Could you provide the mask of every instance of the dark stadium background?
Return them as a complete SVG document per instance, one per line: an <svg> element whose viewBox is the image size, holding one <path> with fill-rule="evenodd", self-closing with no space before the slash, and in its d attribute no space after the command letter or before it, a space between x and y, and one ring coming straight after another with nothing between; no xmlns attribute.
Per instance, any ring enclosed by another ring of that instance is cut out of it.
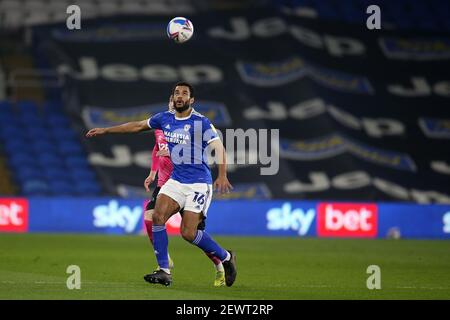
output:
<svg viewBox="0 0 450 320"><path fill-rule="evenodd" d="M142 186L150 168L154 133L104 137L88 140L84 136L89 129L143 119L166 109L172 84L183 79L196 86L196 107L221 131L240 128L244 130L279 129L279 143L272 142L274 155L279 155L279 169L276 175L261 175L262 162L248 163L259 151L247 141L243 151L245 164L230 164L228 176L235 189L230 194L215 194L207 221L207 231L238 248L242 257L242 281L254 282L257 288L251 296L244 286L227 298L450 298L448 251L450 234L450 2L443 0L418 1L318 0L213 1L191 0L151 0L133 1L111 0L60 1L46 0L0 0L0 298L37 298L35 294L22 288L32 280L52 289L44 298L81 298L64 290L66 261L79 259L92 269L89 298L118 298L104 293L119 283L135 283L134 290L149 290L139 277L156 263L146 239L136 236L144 233L142 205L150 196ZM115 256L104 247L115 246L127 252L129 245L135 248L127 253L136 273L124 274L118 266L103 278L95 253L106 252L100 259L105 264ZM175 16L188 17L196 28L192 40L178 45L166 37L166 24ZM259 262L268 271L282 260L288 273L274 282L289 288L275 297L258 278L266 272L251 269ZM377 295L365 287L366 266L379 263L387 267L386 287L393 289ZM175 236L170 240L182 266L198 253ZM81 9L81 30L66 29L66 7L76 3ZM366 7L376 4L381 8L381 30L368 30ZM200 286L192 298L224 298ZM179 217L173 217L168 226L170 235L179 234ZM333 273L322 279L323 264L331 267ZM36 262L36 275L23 260ZM307 280L301 274L311 271L318 272ZM429 267L437 272L423 275L422 271ZM418 282L409 284L405 271ZM198 270L192 264L183 271ZM51 248L38 254L38 248Z"/></svg>

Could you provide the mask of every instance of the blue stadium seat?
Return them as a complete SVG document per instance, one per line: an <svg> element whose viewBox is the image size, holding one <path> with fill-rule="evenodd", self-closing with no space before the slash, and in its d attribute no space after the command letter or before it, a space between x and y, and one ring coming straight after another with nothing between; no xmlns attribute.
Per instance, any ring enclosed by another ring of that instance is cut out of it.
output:
<svg viewBox="0 0 450 320"><path fill-rule="evenodd" d="M13 107L10 102L6 101L1 101L0 104L0 124L4 124L9 122L6 122L13 119L15 120L17 115Z"/></svg>
<svg viewBox="0 0 450 320"><path fill-rule="evenodd" d="M16 169L14 173L15 177L21 182L23 183L29 180L34 180L38 179L42 180L46 178L45 177L40 167L31 165L33 166L21 166L17 168Z"/></svg>
<svg viewBox="0 0 450 320"><path fill-rule="evenodd" d="M49 127L70 127L70 121L66 116L60 115L55 115L51 114L53 115L49 115L45 118L46 120L46 122Z"/></svg>
<svg viewBox="0 0 450 320"><path fill-rule="evenodd" d="M101 190L98 184L93 182L90 182L80 181L75 184L75 187L77 194L82 195L96 195L100 194Z"/></svg>
<svg viewBox="0 0 450 320"><path fill-rule="evenodd" d="M12 114L8 114L4 113L6 114L0 114L0 128L6 126L10 126L20 128L22 127L22 124L16 116Z"/></svg>
<svg viewBox="0 0 450 320"><path fill-rule="evenodd" d="M80 144L70 141L63 141L58 143L58 150L62 155L83 156L83 150Z"/></svg>
<svg viewBox="0 0 450 320"><path fill-rule="evenodd" d="M78 135L74 130L69 127L51 127L50 132L54 137L58 137L60 139L67 140L78 141Z"/></svg>
<svg viewBox="0 0 450 320"><path fill-rule="evenodd" d="M68 195L75 194L76 189L75 188L72 183L65 181L53 181L49 183L51 192L54 195Z"/></svg>
<svg viewBox="0 0 450 320"><path fill-rule="evenodd" d="M6 100L2 100L1 102L0 100L0 114L7 113L5 112L11 113L12 111L12 106L10 102Z"/></svg>
<svg viewBox="0 0 450 320"><path fill-rule="evenodd" d="M45 116L54 115L62 115L64 114L63 107L62 103L58 101L48 101L44 103L43 108L44 114Z"/></svg>
<svg viewBox="0 0 450 320"><path fill-rule="evenodd" d="M71 169L71 170L77 168L87 168L89 167L89 163L86 157L82 156L68 156L65 162L67 167Z"/></svg>
<svg viewBox="0 0 450 320"><path fill-rule="evenodd" d="M75 168L71 168L70 173L72 177L73 180L76 181L81 180L79 181L85 180L89 180L96 181L96 175L94 171L89 168L85 167L73 167Z"/></svg>
<svg viewBox="0 0 450 320"><path fill-rule="evenodd" d="M5 140L5 142L4 147L6 152L10 155L18 154L23 153L32 153L32 149L30 147L29 141L21 138L11 138L13 139L9 139Z"/></svg>
<svg viewBox="0 0 450 320"><path fill-rule="evenodd" d="M31 147L35 152L37 155L42 156L47 156L45 155L53 156L57 156L57 148L52 140L35 140L31 142Z"/></svg>
<svg viewBox="0 0 450 320"><path fill-rule="evenodd" d="M27 133L22 129L18 126L9 124L5 125L0 127L0 136L5 140L7 140L16 138L20 138L25 139L23 138L27 137Z"/></svg>
<svg viewBox="0 0 450 320"><path fill-rule="evenodd" d="M64 160L62 157L55 153L45 152L41 152L43 153L38 153L37 160L38 163L43 167L62 167L64 164Z"/></svg>
<svg viewBox="0 0 450 320"><path fill-rule="evenodd" d="M48 180L49 181L69 180L70 176L69 172L62 167L43 167L43 172L45 176Z"/></svg>
<svg viewBox="0 0 450 320"><path fill-rule="evenodd" d="M35 160L33 156L30 156L30 154L24 153L17 153L13 154L9 157L8 162L11 166L17 169L23 166L32 166L35 164Z"/></svg>
<svg viewBox="0 0 450 320"><path fill-rule="evenodd" d="M24 128L25 130L29 131L31 130L44 131L48 133L49 129L46 125L46 123L44 122L37 121L35 122L26 122L29 125L25 125ZM24 122L21 123L25 124L25 122Z"/></svg>
<svg viewBox="0 0 450 320"><path fill-rule="evenodd" d="M26 127L25 131L27 135L30 139L41 140L51 140L51 136L50 135L49 130L44 127L36 126L28 126L30 127Z"/></svg>
<svg viewBox="0 0 450 320"><path fill-rule="evenodd" d="M25 100L21 100L16 103L17 108L21 114L38 114L39 112L39 107L36 102Z"/></svg>
<svg viewBox="0 0 450 320"><path fill-rule="evenodd" d="M29 196L43 195L47 195L49 192L49 187L46 181L45 180L37 179L31 179L33 180L28 180L22 183L20 186L24 195Z"/></svg>
<svg viewBox="0 0 450 320"><path fill-rule="evenodd" d="M0 118L7 117L5 116L14 117L15 115L15 113L11 105L8 101L0 101Z"/></svg>
<svg viewBox="0 0 450 320"><path fill-rule="evenodd" d="M20 124L21 122L22 127L30 127L28 126L37 127L45 127L46 125L44 118L38 115L35 115L27 113L25 114L21 114L19 118Z"/></svg>

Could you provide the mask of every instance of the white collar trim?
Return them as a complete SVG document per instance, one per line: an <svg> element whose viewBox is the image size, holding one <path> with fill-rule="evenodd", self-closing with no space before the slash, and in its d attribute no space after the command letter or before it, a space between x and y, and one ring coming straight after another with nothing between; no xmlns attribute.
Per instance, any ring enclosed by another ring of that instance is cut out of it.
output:
<svg viewBox="0 0 450 320"><path fill-rule="evenodd" d="M194 108L191 108L191 112L188 116L184 117L180 117L182 118L176 116L176 112L175 115L175 119L178 120L186 120L190 118L194 111Z"/></svg>

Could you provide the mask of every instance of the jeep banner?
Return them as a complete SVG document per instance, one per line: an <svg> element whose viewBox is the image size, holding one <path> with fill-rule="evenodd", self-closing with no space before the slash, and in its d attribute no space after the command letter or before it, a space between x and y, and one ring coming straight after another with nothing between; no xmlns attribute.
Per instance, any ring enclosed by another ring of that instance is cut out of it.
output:
<svg viewBox="0 0 450 320"><path fill-rule="evenodd" d="M166 109L173 84L180 79L192 83L196 89L194 107L209 118L222 133L227 129L279 129L279 143L276 152L279 157L279 166L274 174L262 175L260 170L263 165L262 161L248 161L258 152L252 142L244 143L243 162L238 163L238 155L230 160L230 183L241 186L262 184L268 189L263 196L278 199L312 199L374 201L401 201L421 203L450 203L450 165L445 150L450 150L448 106L450 95L450 65L448 40L436 35L384 29L374 32L348 25L299 17L288 13L255 9L250 12L230 11L211 16L194 14L189 17L197 27L193 39L183 45L183 55L179 46L160 35L165 33L166 16L150 16L134 17L131 25L125 16L87 21L78 32L69 32L61 25L34 27L32 36L36 59L63 75L67 84L66 107L76 123L81 134L93 126L107 126L134 120L141 120ZM150 154L155 140L152 132L137 135L105 137L85 141L90 161L101 177L105 191L123 196L142 186L150 167ZM120 192L118 185L126 186L127 192ZM224 133L224 143L227 148L227 138Z"/></svg>

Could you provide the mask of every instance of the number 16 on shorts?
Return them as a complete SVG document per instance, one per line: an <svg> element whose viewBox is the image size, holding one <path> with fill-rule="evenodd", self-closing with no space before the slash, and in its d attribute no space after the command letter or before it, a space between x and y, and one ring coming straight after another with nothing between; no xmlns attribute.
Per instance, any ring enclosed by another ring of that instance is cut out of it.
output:
<svg viewBox="0 0 450 320"><path fill-rule="evenodd" d="M192 201L195 203L196 203L196 209L202 209L203 211L204 204L205 206L206 198L205 194L198 192L194 192L194 196Z"/></svg>

